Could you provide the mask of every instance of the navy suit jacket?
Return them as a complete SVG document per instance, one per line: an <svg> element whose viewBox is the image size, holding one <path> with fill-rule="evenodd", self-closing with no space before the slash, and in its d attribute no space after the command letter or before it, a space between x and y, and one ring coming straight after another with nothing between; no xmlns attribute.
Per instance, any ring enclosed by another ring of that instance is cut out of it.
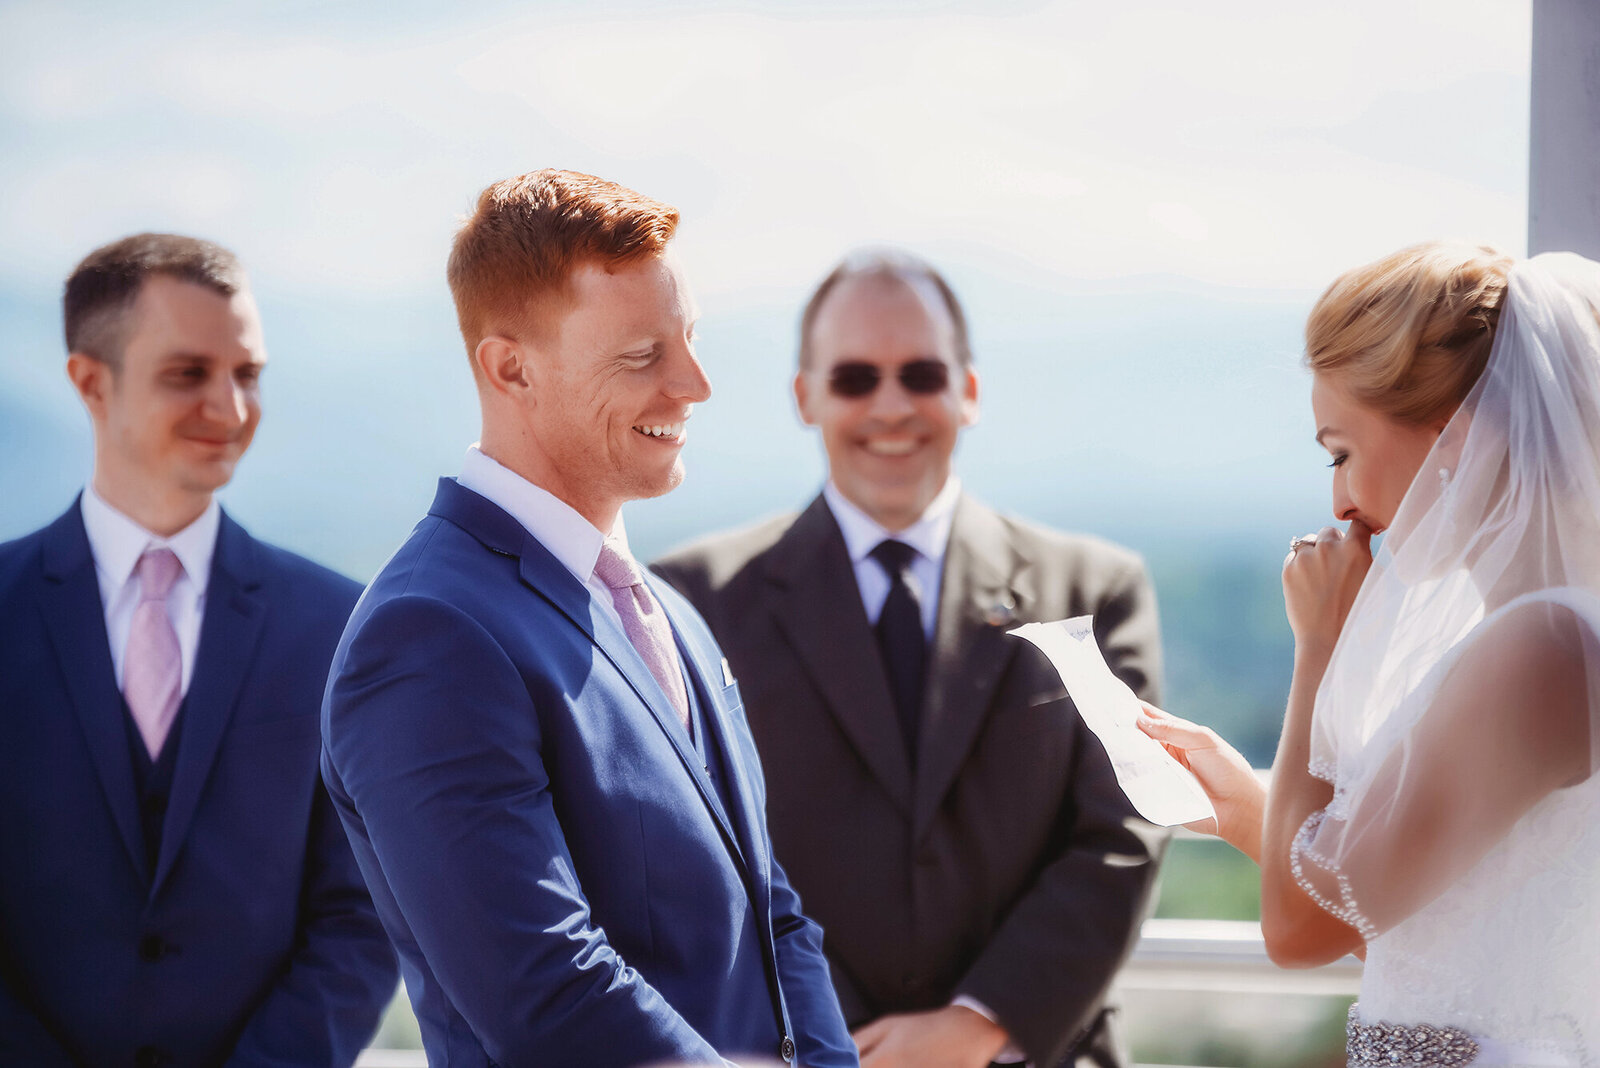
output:
<svg viewBox="0 0 1600 1068"><path fill-rule="evenodd" d="M224 514L221 519L194 668L175 738L179 747L156 860L147 856L121 694L116 687L95 566L77 505L48 527L0 548L0 1065L349 1065L372 1034L395 983L394 959L318 774L318 709L326 665L357 590L352 582L299 557L256 541Z"/></svg>
<svg viewBox="0 0 1600 1068"><path fill-rule="evenodd" d="M703 621L674 591L652 584L671 622L713 746L728 771L726 808L662 690L615 620L593 609L589 590L507 512L447 478L427 516L375 579L352 616L334 660L324 708L324 774L402 965L431 1065L620 1066L678 1059L700 1063L751 1052L822 1068L857 1064L821 951L821 938L770 853L762 775L734 684Z"/></svg>

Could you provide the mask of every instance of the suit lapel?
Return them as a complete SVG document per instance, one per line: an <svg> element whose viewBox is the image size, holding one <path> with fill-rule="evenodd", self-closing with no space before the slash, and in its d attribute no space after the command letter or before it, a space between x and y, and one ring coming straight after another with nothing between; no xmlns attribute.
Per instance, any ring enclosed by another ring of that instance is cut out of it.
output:
<svg viewBox="0 0 1600 1068"><path fill-rule="evenodd" d="M886 676L867 617L843 537L823 498L819 496L767 555L773 613L843 732L904 815L911 816L911 768Z"/></svg>
<svg viewBox="0 0 1600 1068"><path fill-rule="evenodd" d="M160 852L151 893L157 893L180 851L224 735L238 702L241 685L251 666L266 614L266 603L259 593L260 581L255 545L249 535L223 512L208 585L195 666L185 700L170 802L163 826Z"/></svg>
<svg viewBox="0 0 1600 1068"><path fill-rule="evenodd" d="M668 741L717 822L736 862L743 864L736 834L705 776L703 766L665 693L617 621L604 612L595 612L589 588L513 517L480 495L449 479L441 479L431 514L447 520L473 535L492 552L518 558L520 580L569 619L626 679ZM660 601L659 585L651 585Z"/></svg>
<svg viewBox="0 0 1600 1068"><path fill-rule="evenodd" d="M994 512L964 496L959 500L946 553L920 733L913 826L916 837L925 831L973 745L1000 680L1018 648L1018 640L1007 635L1030 597L1024 572L1027 565L1015 557L1004 527Z"/></svg>
<svg viewBox="0 0 1600 1068"><path fill-rule="evenodd" d="M768 867L760 836L754 833L753 813L758 812L748 775L727 723L727 710L723 707L720 657L694 641L683 614L688 607L679 603L676 591L668 591L646 571L646 578L671 621L679 651L689 675L689 686L697 688L704 726L710 737L703 740L709 759L715 759L711 752L714 745L720 751L733 811L728 811L702 773L694 776L702 794L729 840L734 855L754 877L763 902L765 898Z"/></svg>
<svg viewBox="0 0 1600 1068"><path fill-rule="evenodd" d="M43 580L40 600L46 629L59 661L73 710L79 721L97 777L130 860L144 883L149 883L150 873L139 816L121 696L116 684L98 581L79 507L76 503L45 535L42 548Z"/></svg>
<svg viewBox="0 0 1600 1068"><path fill-rule="evenodd" d="M718 826L736 863L743 865L744 859L736 833L706 774L704 765L663 689L617 621L603 612L594 614L594 642L600 650L624 676L643 703L676 754ZM701 703L707 720L713 715L713 702L703 685L700 692L709 698ZM681 629L669 610L675 637ZM650 584L660 602L661 598L656 584ZM701 671L700 680L712 677ZM681 654L684 645L680 638L678 643ZM695 685L697 680L690 678L689 685Z"/></svg>

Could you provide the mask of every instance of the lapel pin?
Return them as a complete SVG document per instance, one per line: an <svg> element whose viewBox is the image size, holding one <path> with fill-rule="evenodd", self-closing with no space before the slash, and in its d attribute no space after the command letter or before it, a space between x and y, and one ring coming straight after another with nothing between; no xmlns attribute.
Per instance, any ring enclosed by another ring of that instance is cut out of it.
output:
<svg viewBox="0 0 1600 1068"><path fill-rule="evenodd" d="M984 618L987 624L994 627L1000 627L1009 625L1015 622L1017 618L1014 601L1009 598L1005 600L998 602L991 606L985 611Z"/></svg>

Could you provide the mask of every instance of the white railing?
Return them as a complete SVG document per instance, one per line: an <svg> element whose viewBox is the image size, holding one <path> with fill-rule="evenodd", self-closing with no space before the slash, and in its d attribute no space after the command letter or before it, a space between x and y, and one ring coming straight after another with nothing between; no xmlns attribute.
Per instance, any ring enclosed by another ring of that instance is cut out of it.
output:
<svg viewBox="0 0 1600 1068"><path fill-rule="evenodd" d="M1255 994L1354 995L1359 985L1362 964L1354 956L1316 969L1286 970L1275 966L1267 955L1258 923L1247 921L1152 919L1144 923L1139 944L1114 986L1128 992L1177 991ZM369 1049L358 1059L357 1068L426 1068L426 1059L420 1051Z"/></svg>
<svg viewBox="0 0 1600 1068"><path fill-rule="evenodd" d="M1282 969L1269 960L1258 924L1250 921L1151 919L1144 923L1139 944L1114 985L1127 990L1177 990L1259 994L1356 995L1362 968L1360 960L1350 955L1331 965L1310 969Z"/></svg>

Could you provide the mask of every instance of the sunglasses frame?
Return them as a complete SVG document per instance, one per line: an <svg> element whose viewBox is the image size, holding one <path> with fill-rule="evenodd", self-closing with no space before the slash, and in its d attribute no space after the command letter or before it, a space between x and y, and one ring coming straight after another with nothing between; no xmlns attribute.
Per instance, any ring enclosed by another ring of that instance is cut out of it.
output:
<svg viewBox="0 0 1600 1068"><path fill-rule="evenodd" d="M836 397L847 399L860 399L871 396L882 384L886 376L878 365L866 361L851 360L838 363L830 369L827 380L829 392ZM951 381L951 369L946 361L928 357L903 362L893 374L903 390L914 395L931 397L948 389ZM845 385L853 380L859 383L860 389L856 384Z"/></svg>

